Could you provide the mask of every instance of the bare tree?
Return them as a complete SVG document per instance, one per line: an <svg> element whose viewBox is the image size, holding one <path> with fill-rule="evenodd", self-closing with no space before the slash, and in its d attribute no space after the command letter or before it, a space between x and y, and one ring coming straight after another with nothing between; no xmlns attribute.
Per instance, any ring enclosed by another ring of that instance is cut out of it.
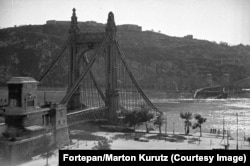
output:
<svg viewBox="0 0 250 166"><path fill-rule="evenodd" d="M186 120L184 122L185 125L184 126L185 134L188 135L189 133L189 128L192 124L190 120L192 119L192 113L188 112L185 113L181 112L180 115L181 118Z"/></svg>
<svg viewBox="0 0 250 166"><path fill-rule="evenodd" d="M202 125L205 121L206 122L207 119L202 117L200 114L195 114L195 119L198 121L193 125L193 129L200 128L200 138L202 135Z"/></svg>
<svg viewBox="0 0 250 166"><path fill-rule="evenodd" d="M134 128L134 132L137 124L138 124L137 111L135 110L132 111L127 111L125 114L124 122L130 126L133 126Z"/></svg>
<svg viewBox="0 0 250 166"><path fill-rule="evenodd" d="M144 106L141 106L141 110L138 110L137 112L137 116L138 122L139 124L143 124L144 122L146 129L147 134L149 131L148 126L148 122L152 119L154 118L154 114L152 113L150 113L149 109Z"/></svg>
<svg viewBox="0 0 250 166"><path fill-rule="evenodd" d="M99 140L97 145L96 145L91 149L96 150L110 150L110 145L111 147L110 143L113 141L107 139L106 137L105 139L103 139Z"/></svg>
<svg viewBox="0 0 250 166"><path fill-rule="evenodd" d="M160 135L162 133L161 130L162 125L164 121L164 119L163 114L159 114L161 113L157 114L155 120L154 121L154 125L158 126L159 130Z"/></svg>
<svg viewBox="0 0 250 166"><path fill-rule="evenodd" d="M150 112L145 106L141 106L141 109L139 110L127 111L125 114L124 122L128 124L129 126L133 126L134 128L134 132L135 130L136 125L139 125L144 123L146 127L146 132L148 132L148 120L149 122L152 118L153 120L154 114L150 113Z"/></svg>
<svg viewBox="0 0 250 166"><path fill-rule="evenodd" d="M49 166L48 159L52 157L52 156L56 154L53 152L53 147L51 146L51 142L49 138L44 134L42 140L43 147L45 152L41 154L41 157L44 159L46 159L46 165L44 166Z"/></svg>

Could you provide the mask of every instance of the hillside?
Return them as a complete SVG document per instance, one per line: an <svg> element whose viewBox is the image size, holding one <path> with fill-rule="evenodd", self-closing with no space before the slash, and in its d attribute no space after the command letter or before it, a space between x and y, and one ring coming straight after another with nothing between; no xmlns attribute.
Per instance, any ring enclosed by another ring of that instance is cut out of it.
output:
<svg viewBox="0 0 250 166"><path fill-rule="evenodd" d="M250 46L239 45L235 46L229 46L225 43L217 44L213 42L184 37L185 38L173 37L163 34L150 31L133 31L119 30L117 36L121 46L125 53L130 66L143 88L159 88L168 90L183 89L195 89L207 85L206 76L209 72L212 76L212 85L221 84L224 80L223 74L229 73L229 78L231 82L237 80L250 76ZM31 76L38 79L40 75L48 66L66 40L68 35L68 25L29 25L25 26L3 29L0 30L0 82L2 85L12 76ZM64 56L62 60L43 83L43 85L52 86L66 86L67 81L68 57ZM104 31L104 24L97 26L80 26L81 31Z"/></svg>

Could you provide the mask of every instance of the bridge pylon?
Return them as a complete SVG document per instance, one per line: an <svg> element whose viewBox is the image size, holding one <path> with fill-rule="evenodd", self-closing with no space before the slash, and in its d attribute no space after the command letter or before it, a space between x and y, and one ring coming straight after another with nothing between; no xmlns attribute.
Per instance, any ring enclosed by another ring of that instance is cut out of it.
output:
<svg viewBox="0 0 250 166"><path fill-rule="evenodd" d="M106 27L106 35L110 37L110 41L107 45L106 49L104 50L105 58L105 64L106 86L106 90L105 94L106 98L105 101L105 105L108 109L108 119L113 121L116 117L116 113L118 109L118 95L119 97L117 86L117 68L116 63L117 65L117 59L115 46L116 40L116 32L117 30L114 19L114 15L111 11L108 16L108 19Z"/></svg>
<svg viewBox="0 0 250 166"><path fill-rule="evenodd" d="M71 25L69 31L69 37L70 37L72 42L70 43L69 48L70 54L70 58L69 63L70 63L69 67L68 78L68 92L73 85L79 76L79 66L78 62L79 56L78 58L78 53L80 49L78 45L76 43L77 39L77 35L78 37L80 31L77 24L77 19L75 11L76 11L74 7L73 9L73 13L71 19ZM80 88L77 88L76 92L72 95L71 99L68 101L67 106L69 110L72 110L79 109L81 105L80 102Z"/></svg>
<svg viewBox="0 0 250 166"><path fill-rule="evenodd" d="M114 19L114 15L111 11L108 16L107 24L103 36L109 39L105 47L101 53L103 55L105 62L105 97L104 99L105 105L108 110L107 116L109 120L113 121L116 117L116 112L118 109L118 96L119 96L117 88L117 68L116 64L117 58L116 47L115 49L116 43L116 34L117 28ZM77 81L79 77L80 70L79 61L81 57L80 50L91 50L90 45L93 49L95 47L99 48L99 44L92 42L93 38L98 38L95 33L87 33L92 36L90 40L88 37L84 36L81 37L77 23L77 18L75 13L75 9L73 9L73 13L71 19L71 26L69 32L71 40L71 44L69 45L70 51L69 79L68 82L68 93L70 90ZM73 110L77 109L81 107L80 88L78 87L72 95L68 103L68 109Z"/></svg>

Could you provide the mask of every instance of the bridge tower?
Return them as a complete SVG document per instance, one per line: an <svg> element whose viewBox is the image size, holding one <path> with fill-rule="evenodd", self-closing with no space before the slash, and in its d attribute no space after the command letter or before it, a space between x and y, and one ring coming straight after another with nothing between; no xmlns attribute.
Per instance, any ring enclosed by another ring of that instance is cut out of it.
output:
<svg viewBox="0 0 250 166"><path fill-rule="evenodd" d="M105 33L101 36L109 36L110 39L103 51L105 62L105 105L108 109L108 118L113 120L116 116L116 112L118 109L118 101L117 78L117 68L116 64L117 60L116 37L117 28L115 24L113 12L109 13ZM79 62L82 55L78 53L83 50L87 51L91 49L100 47L100 43L96 42L93 42L93 38L94 40L99 39L98 34L92 33L85 34L81 36L80 31L77 24L77 19L75 9L73 9L73 13L71 19L71 25L69 31L71 42L69 46L70 50L70 61L68 85L68 91L73 87L80 75L80 69ZM71 110L79 109L81 107L80 90L79 86L76 91L72 96L68 103L68 109Z"/></svg>
<svg viewBox="0 0 250 166"><path fill-rule="evenodd" d="M70 52L70 61L68 79L68 90L70 89L78 78L79 76L79 71L78 58L77 54L79 50L79 49L76 44L77 36L79 35L80 31L77 24L77 19L75 11L76 11L74 7L73 9L73 13L71 19L71 25L69 31L69 37L70 37L72 41L69 46ZM68 109L71 110L77 109L80 108L80 92L79 87L68 102Z"/></svg>
<svg viewBox="0 0 250 166"><path fill-rule="evenodd" d="M111 11L108 16L108 19L106 27L106 33L111 39L107 46L106 50L104 51L105 57L105 67L106 87L106 96L105 105L108 109L108 118L113 121L116 117L116 112L118 109L118 96L119 96L117 88L117 53L115 45L116 39L116 32L117 30L114 19L114 15Z"/></svg>

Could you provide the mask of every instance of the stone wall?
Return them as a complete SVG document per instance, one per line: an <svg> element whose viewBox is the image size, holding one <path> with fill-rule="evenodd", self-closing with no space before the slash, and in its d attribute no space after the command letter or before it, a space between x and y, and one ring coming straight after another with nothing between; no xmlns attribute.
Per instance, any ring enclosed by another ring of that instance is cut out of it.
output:
<svg viewBox="0 0 250 166"><path fill-rule="evenodd" d="M3 134L6 130L7 126L6 127L5 123L0 123L0 137L2 136L2 132Z"/></svg>
<svg viewBox="0 0 250 166"><path fill-rule="evenodd" d="M36 125L37 126L44 126L43 121L42 115L46 113L44 112L37 112L37 113L25 115L23 116L8 116L4 117L6 118L6 124L10 126L14 126L18 127L22 126L24 127Z"/></svg>
<svg viewBox="0 0 250 166"><path fill-rule="evenodd" d="M54 136L55 134L55 138L56 142L55 143L58 148L59 148L70 143L69 136L69 132L68 127L62 127L64 128L60 128L56 130Z"/></svg>
<svg viewBox="0 0 250 166"><path fill-rule="evenodd" d="M0 155L4 157L4 162L7 166L11 166L17 164L15 163L20 163L28 160L32 157L36 155L38 155L45 152L46 148L48 148L52 146L57 147L61 147L65 145L69 144L69 134L68 127L62 127L52 132L41 134L37 136L25 139L18 141L12 141L14 142L8 141L0 141Z"/></svg>
<svg viewBox="0 0 250 166"><path fill-rule="evenodd" d="M30 126L37 125L39 126L43 126L44 124L43 125L43 120L42 115L45 113L41 112L39 113L29 114L25 117L24 124L25 127Z"/></svg>
<svg viewBox="0 0 250 166"><path fill-rule="evenodd" d="M55 111L55 120L53 125L55 128L55 136L56 144L58 147L62 147L61 146L69 143L68 122L67 124L67 108L65 106L61 105L57 105L54 107Z"/></svg>
<svg viewBox="0 0 250 166"><path fill-rule="evenodd" d="M22 140L13 142L7 141L0 141L0 145L1 149L0 149L4 159L4 163L6 163L6 165L14 165L17 163L19 163L29 159L34 156L42 153L42 149L43 151L47 145L52 146L55 141L53 136L51 133L48 133L27 139Z"/></svg>

